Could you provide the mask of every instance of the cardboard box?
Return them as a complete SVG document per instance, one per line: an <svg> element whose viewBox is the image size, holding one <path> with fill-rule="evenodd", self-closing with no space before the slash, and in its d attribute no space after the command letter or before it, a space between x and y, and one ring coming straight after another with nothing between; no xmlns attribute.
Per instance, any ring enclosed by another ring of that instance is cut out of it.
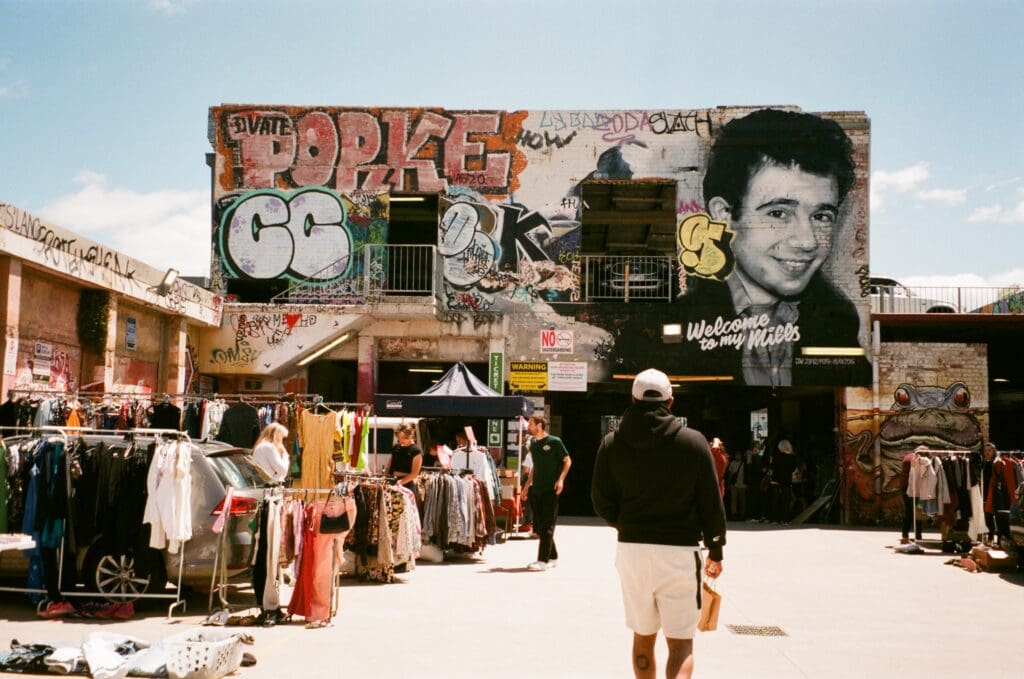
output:
<svg viewBox="0 0 1024 679"><path fill-rule="evenodd" d="M1016 557L1004 551L987 547L979 544L971 549L971 557L982 571L999 572L1013 570L1016 566Z"/></svg>

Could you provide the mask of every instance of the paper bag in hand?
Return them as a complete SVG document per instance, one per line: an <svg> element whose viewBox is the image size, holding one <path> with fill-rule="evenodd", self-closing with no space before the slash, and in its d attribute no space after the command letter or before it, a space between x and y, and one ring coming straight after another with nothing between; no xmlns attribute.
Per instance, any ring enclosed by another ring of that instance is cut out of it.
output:
<svg viewBox="0 0 1024 679"><path fill-rule="evenodd" d="M697 628L700 631L715 631L717 628L719 613L721 605L721 595L706 582L702 582L702 604L700 613L700 617Z"/></svg>

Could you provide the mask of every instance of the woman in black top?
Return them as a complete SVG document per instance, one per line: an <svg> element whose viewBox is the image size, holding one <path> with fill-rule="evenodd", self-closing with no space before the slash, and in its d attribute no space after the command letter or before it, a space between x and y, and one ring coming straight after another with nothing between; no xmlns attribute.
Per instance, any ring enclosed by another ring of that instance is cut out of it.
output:
<svg viewBox="0 0 1024 679"><path fill-rule="evenodd" d="M423 457L421 449L414 444L415 426L411 423L403 423L397 427L395 433L397 442L392 448L390 461L388 465L387 474L396 477L399 484L406 485L411 484L417 477L422 465Z"/></svg>

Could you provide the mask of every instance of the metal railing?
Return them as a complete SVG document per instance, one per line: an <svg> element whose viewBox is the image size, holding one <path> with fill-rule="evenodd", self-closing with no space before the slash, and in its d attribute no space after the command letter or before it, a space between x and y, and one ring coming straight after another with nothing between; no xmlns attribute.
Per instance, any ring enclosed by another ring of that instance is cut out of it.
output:
<svg viewBox="0 0 1024 679"><path fill-rule="evenodd" d="M1024 314L1024 287L1018 286L999 287L909 286L873 285L870 291L872 313L885 314L951 313L990 314Z"/></svg>
<svg viewBox="0 0 1024 679"><path fill-rule="evenodd" d="M435 282L436 268L436 247L432 245L370 244L361 247L349 257L336 260L303 281L297 282L284 291L271 298L272 303L350 305L378 301L383 298L403 296L434 296L436 292ZM330 281L316 280L326 271L337 268L345 259L345 272L341 277Z"/></svg>
<svg viewBox="0 0 1024 679"><path fill-rule="evenodd" d="M668 301L672 297L674 272L673 262L675 258L667 255L638 255L634 256L586 256L583 274L585 278L583 302L617 300L628 302L634 300L654 301L659 300Z"/></svg>

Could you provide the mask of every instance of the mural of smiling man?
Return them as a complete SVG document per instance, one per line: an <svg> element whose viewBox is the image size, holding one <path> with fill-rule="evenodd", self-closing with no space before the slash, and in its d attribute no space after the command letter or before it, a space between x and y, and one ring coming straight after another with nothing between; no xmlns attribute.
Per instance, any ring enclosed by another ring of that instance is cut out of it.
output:
<svg viewBox="0 0 1024 679"><path fill-rule="evenodd" d="M855 181L851 142L838 124L811 114L764 109L726 123L713 146L703 184L705 203L712 222L726 223L735 236L730 240L735 269L718 278L691 277L684 302L694 310L693 317L708 319L700 338L707 338L707 328L740 318L743 322L726 324L727 331L742 327L742 347L720 342L711 349L705 341L701 349L716 355L712 360L746 384L781 386L817 382L828 363L804 362L800 354L801 347L858 347L860 319L853 303L824 276L821 269L831 252L842 204ZM867 371L867 362L840 363L847 369Z"/></svg>
<svg viewBox="0 0 1024 679"><path fill-rule="evenodd" d="M728 122L719 131L709 152L702 188L706 212L688 216L679 225L679 261L685 276L684 295L660 315L665 322L681 324L681 350L669 349L678 373L726 376L746 385L868 385L871 371L859 340L862 322L856 306L833 281L826 270L842 225L843 204L856 182L852 143L838 123L812 114L763 108ZM624 327L618 337L627 345L637 335ZM648 336L656 343L660 338L648 328Z"/></svg>

